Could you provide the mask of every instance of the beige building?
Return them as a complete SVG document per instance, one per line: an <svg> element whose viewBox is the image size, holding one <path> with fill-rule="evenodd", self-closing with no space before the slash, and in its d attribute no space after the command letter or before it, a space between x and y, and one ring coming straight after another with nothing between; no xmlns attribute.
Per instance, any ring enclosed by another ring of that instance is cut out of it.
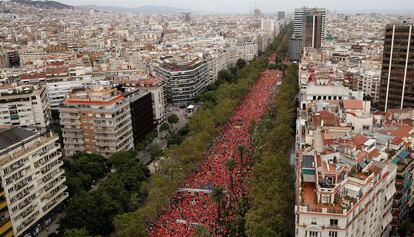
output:
<svg viewBox="0 0 414 237"><path fill-rule="evenodd" d="M301 237L362 237L369 236L384 237L389 235L391 229L390 225L392 218L392 212L393 196L396 192L395 185L396 170L394 164L379 162L371 162L359 172L355 172L340 164L331 156L330 158L318 156L304 155L302 161L303 161L301 186L298 200L295 208L296 216L296 236Z"/></svg>
<svg viewBox="0 0 414 237"><path fill-rule="evenodd" d="M65 155L72 156L78 152L97 153L107 157L119 151L128 150L133 149L133 132L132 128L129 101L117 90L100 86L96 86L89 89L76 91L69 94L60 110L60 116L63 134Z"/></svg>
<svg viewBox="0 0 414 237"><path fill-rule="evenodd" d="M60 160L62 154L59 150L58 137L51 134L43 135L32 131L17 127L8 127L6 128L0 128L0 170L1 182L0 203L0 236L24 236L27 234L33 235L38 233L45 221L49 220L49 215L68 197L67 186L63 183L67 180L64 175L64 170L60 168L64 163Z"/></svg>
<svg viewBox="0 0 414 237"><path fill-rule="evenodd" d="M47 95L47 91L45 86L19 86L0 91L1 94L0 99L0 125L7 125L23 127L28 129L45 131L49 125L50 113L50 104Z"/></svg>

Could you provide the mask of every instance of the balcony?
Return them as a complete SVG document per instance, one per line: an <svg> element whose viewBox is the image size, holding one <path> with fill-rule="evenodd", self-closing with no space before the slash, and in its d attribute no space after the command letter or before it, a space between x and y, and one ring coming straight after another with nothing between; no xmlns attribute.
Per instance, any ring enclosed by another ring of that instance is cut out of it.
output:
<svg viewBox="0 0 414 237"><path fill-rule="evenodd" d="M82 123L78 120L63 120L62 118L61 123L61 125L70 126L80 126L81 124Z"/></svg>
<svg viewBox="0 0 414 237"><path fill-rule="evenodd" d="M69 197L69 193L68 192L64 192L54 198L52 201L45 205L42 209L44 212L48 212L49 210L53 208L59 204L64 200Z"/></svg>
<svg viewBox="0 0 414 237"><path fill-rule="evenodd" d="M83 137L83 134L82 133L72 132L65 132L61 135L65 138L78 138Z"/></svg>
<svg viewBox="0 0 414 237"><path fill-rule="evenodd" d="M0 205L0 210L1 210L6 207L7 207L7 203L5 200L1 202Z"/></svg>
<svg viewBox="0 0 414 237"><path fill-rule="evenodd" d="M61 185L66 181L66 177L64 176L62 176L56 179L55 180L55 181L50 182L46 185L44 187L44 191L47 192L53 188L59 187Z"/></svg>
<svg viewBox="0 0 414 237"><path fill-rule="evenodd" d="M10 220L10 219L8 220L2 224L1 223L0 230L0 236L5 236L4 234L10 229L12 228L12 224Z"/></svg>
<svg viewBox="0 0 414 237"><path fill-rule="evenodd" d="M83 140L81 139L68 139L65 137L64 141L63 141L65 145L78 145L83 144Z"/></svg>

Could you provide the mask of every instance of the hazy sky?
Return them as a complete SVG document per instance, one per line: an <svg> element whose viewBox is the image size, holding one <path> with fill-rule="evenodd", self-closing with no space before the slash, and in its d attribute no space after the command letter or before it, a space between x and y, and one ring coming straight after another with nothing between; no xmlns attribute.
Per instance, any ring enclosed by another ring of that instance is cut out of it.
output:
<svg viewBox="0 0 414 237"><path fill-rule="evenodd" d="M244 12L246 13L256 5L260 9L265 12L274 12L278 10L282 10L291 11L292 8L305 6L314 7L316 6L346 11L358 9L362 11L379 10L387 9L392 10L403 10L411 9L414 15L414 0L57 0L63 3L74 5L84 5L88 4L105 5L113 5L125 7L136 7L146 5L159 5L183 8L188 8L196 11L209 12Z"/></svg>

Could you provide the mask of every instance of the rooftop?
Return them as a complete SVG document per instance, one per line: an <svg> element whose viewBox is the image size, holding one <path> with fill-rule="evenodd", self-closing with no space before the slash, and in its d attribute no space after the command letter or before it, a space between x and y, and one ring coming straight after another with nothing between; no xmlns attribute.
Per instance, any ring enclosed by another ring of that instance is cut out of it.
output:
<svg viewBox="0 0 414 237"><path fill-rule="evenodd" d="M37 133L23 128L17 127L10 127L6 128L2 127L4 128L0 128L0 150L2 150L11 146L23 140L36 134Z"/></svg>

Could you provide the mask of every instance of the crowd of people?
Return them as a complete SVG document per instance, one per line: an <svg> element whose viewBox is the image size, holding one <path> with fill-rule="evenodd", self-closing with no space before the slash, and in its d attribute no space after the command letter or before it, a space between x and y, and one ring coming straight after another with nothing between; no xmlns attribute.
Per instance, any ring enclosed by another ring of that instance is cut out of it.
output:
<svg viewBox="0 0 414 237"><path fill-rule="evenodd" d="M170 199L170 204L158 218L149 231L151 237L184 236L192 236L196 225L203 225L212 233L216 233L216 236L220 236L225 230L217 223L218 211L217 204L213 202L208 193L215 187L220 186L224 187L225 198L223 198L221 206L223 210L231 210L236 206L237 202L242 196L246 195L247 189L245 179L250 175L249 162L249 153L252 151L250 129L258 124L252 121L260 121L262 115L266 112L269 100L276 86L276 82L282 78L282 72L275 70L266 70L262 74L243 101L236 109L223 129L222 135L218 137L210 149L206 152L205 159L200 165L195 173L187 178L184 187L190 190L189 192L177 192ZM236 162L236 166L231 175L225 165L225 163L228 159L232 159ZM231 216L221 217L224 218L231 218ZM233 181L231 184L230 175Z"/></svg>

